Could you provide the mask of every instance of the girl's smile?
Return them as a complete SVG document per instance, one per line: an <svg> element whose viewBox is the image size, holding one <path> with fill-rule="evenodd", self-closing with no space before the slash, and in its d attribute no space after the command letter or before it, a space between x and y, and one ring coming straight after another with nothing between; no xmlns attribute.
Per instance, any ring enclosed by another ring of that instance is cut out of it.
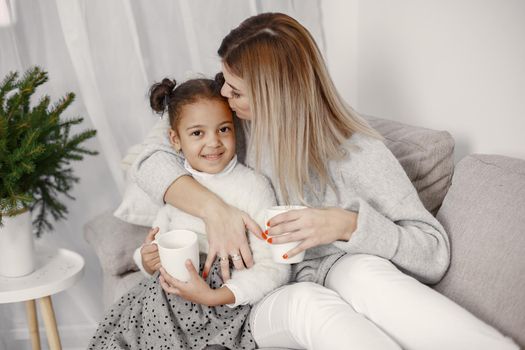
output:
<svg viewBox="0 0 525 350"><path fill-rule="evenodd" d="M209 161L216 161L221 159L221 158L224 154L224 152L219 152L221 153L209 154L201 155L201 157L202 157Z"/></svg>

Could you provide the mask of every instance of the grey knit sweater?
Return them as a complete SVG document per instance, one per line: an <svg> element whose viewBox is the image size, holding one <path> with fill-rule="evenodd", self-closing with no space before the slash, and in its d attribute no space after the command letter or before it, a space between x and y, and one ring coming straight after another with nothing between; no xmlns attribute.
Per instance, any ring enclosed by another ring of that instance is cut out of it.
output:
<svg viewBox="0 0 525 350"><path fill-rule="evenodd" d="M415 189L398 161L381 141L362 134L354 134L344 146L347 156L342 160L329 162L330 175L335 185L335 192L329 187L321 198L306 194L307 203L313 207L326 207L335 206L358 212L357 228L349 241L338 241L331 244L311 248L306 252L305 261L292 267L292 279L298 281L310 281L323 284L330 267L345 253L352 254L364 253L378 256L390 260L402 271L425 283L434 284L442 278L448 267L450 259L450 248L448 238L442 226L423 206ZM189 175L183 166L183 159L169 147L161 145L149 145L139 156L132 167L132 177L143 190L156 202L162 205L164 193L172 182L182 175ZM251 154L245 155L244 136L238 135L238 159L253 167ZM271 165L266 161L263 154L263 169L277 192L278 202L282 202L279 189L272 176Z"/></svg>

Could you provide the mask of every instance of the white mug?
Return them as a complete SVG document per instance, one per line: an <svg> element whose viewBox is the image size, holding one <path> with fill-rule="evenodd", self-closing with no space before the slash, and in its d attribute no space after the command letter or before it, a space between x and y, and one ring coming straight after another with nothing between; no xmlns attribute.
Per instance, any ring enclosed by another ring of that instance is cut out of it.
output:
<svg viewBox="0 0 525 350"><path fill-rule="evenodd" d="M198 272L199 266L199 248L197 234L189 230L177 229L158 235L152 244L157 244L162 267L173 277L180 281L186 282L190 280L190 275L185 265L186 260L190 259Z"/></svg>
<svg viewBox="0 0 525 350"><path fill-rule="evenodd" d="M284 259L283 255L300 244L303 241L295 241L282 244L271 244L272 257L275 262L285 264L291 264L300 262L304 260L305 251L302 252L290 258ZM305 209L305 206L293 205L287 206L276 206L266 209L265 221L267 224L270 219L279 214L292 210L301 209ZM284 235L288 233L284 233Z"/></svg>

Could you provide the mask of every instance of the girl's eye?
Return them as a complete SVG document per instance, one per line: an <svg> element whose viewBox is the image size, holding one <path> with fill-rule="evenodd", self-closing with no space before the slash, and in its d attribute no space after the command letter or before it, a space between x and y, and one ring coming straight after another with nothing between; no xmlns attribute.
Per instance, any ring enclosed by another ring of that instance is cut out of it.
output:
<svg viewBox="0 0 525 350"><path fill-rule="evenodd" d="M223 127L218 130L222 133L225 133L231 130L230 127Z"/></svg>
<svg viewBox="0 0 525 350"><path fill-rule="evenodd" d="M233 91L231 93L232 98L239 98L241 95L240 94Z"/></svg>
<svg viewBox="0 0 525 350"><path fill-rule="evenodd" d="M203 133L199 130L195 131L194 130L191 134L191 136L201 136L202 134Z"/></svg>

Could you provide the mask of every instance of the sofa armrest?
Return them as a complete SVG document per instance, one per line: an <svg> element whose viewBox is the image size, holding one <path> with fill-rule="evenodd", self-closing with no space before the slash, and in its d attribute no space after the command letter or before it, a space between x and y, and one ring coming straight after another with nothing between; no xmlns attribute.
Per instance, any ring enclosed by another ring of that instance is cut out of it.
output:
<svg viewBox="0 0 525 350"><path fill-rule="evenodd" d="M130 271L134 271L138 270L132 259L134 250L142 244L150 228L131 224L124 222L113 216L112 211L107 211L93 219L84 225L84 236L86 240L93 248L100 261L103 271L112 275L120 275Z"/></svg>
<svg viewBox="0 0 525 350"><path fill-rule="evenodd" d="M451 264L448 272L435 289L464 307L474 314L513 338L520 346L525 348L525 302L524 298L525 282L525 265L523 255L525 248L525 160L495 155L469 155L461 160L456 166L451 188L447 194L437 217L449 235L451 246Z"/></svg>

